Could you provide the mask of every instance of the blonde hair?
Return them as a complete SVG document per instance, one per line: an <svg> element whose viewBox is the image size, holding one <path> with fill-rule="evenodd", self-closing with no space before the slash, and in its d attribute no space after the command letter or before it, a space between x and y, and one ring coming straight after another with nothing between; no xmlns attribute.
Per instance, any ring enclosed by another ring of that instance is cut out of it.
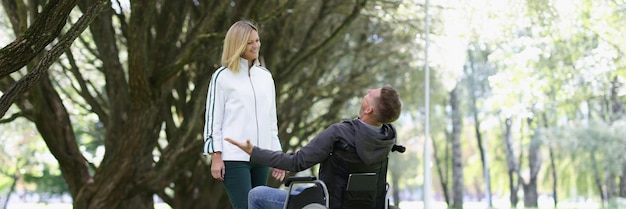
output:
<svg viewBox="0 0 626 209"><path fill-rule="evenodd" d="M248 39L251 31L254 30L258 32L257 26L256 26L250 21L244 20L240 20L232 25L227 32L225 37L221 61L223 66L229 68L232 72L237 73L239 72L240 58L246 48Z"/></svg>

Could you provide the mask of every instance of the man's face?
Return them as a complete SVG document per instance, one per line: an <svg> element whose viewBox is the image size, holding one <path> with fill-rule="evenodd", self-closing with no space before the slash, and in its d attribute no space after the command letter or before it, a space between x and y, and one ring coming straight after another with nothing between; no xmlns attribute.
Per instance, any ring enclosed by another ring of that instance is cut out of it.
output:
<svg viewBox="0 0 626 209"><path fill-rule="evenodd" d="M382 88L375 88L377 89L373 89L367 90L367 94L363 97L361 108L359 112L359 116L363 115L364 114L371 114L373 111L380 97L381 89Z"/></svg>
<svg viewBox="0 0 626 209"><path fill-rule="evenodd" d="M258 37L258 33L256 30L252 30L249 35L247 43L246 48L241 56L243 58L249 61L251 61L257 59L259 55L260 45L261 45L259 35Z"/></svg>

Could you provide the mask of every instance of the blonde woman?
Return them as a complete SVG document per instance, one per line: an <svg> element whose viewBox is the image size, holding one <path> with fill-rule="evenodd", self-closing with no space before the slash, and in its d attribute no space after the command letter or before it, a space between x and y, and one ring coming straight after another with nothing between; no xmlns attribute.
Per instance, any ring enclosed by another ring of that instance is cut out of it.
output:
<svg viewBox="0 0 626 209"><path fill-rule="evenodd" d="M213 178L223 181L225 187L233 208L238 209L247 208L248 193L251 188L262 185L266 185L269 174L269 167L248 162L251 156L232 144L223 142L225 137L249 141L256 146L278 151L282 151L278 136L274 81L269 70L259 64L258 58L261 44L257 28L252 22L243 20L237 22L232 25L225 36L222 57L222 66L212 75L207 96L204 132L204 154L210 154L212 160L211 171ZM279 180L284 179L285 171L272 168L272 176Z"/></svg>

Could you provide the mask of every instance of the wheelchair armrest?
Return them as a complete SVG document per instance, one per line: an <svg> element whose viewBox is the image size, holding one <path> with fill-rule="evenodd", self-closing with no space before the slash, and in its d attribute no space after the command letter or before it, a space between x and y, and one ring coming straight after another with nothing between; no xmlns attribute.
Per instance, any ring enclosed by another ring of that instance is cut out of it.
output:
<svg viewBox="0 0 626 209"><path fill-rule="evenodd" d="M317 180L318 179L314 176L291 176L286 180L284 185L287 186L288 186L293 182L308 182Z"/></svg>

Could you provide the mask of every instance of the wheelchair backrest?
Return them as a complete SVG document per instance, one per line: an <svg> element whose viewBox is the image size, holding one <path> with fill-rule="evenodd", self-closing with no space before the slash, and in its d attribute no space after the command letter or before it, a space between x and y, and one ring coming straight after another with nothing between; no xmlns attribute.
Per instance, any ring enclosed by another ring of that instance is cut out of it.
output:
<svg viewBox="0 0 626 209"><path fill-rule="evenodd" d="M329 191L331 208L340 208L347 209L356 208L360 209L377 208L384 208L387 182L386 180L388 159L372 164L366 164L362 162L352 162L345 160L350 158L344 156L355 154L353 149L335 150L320 166L319 178L326 183Z"/></svg>

